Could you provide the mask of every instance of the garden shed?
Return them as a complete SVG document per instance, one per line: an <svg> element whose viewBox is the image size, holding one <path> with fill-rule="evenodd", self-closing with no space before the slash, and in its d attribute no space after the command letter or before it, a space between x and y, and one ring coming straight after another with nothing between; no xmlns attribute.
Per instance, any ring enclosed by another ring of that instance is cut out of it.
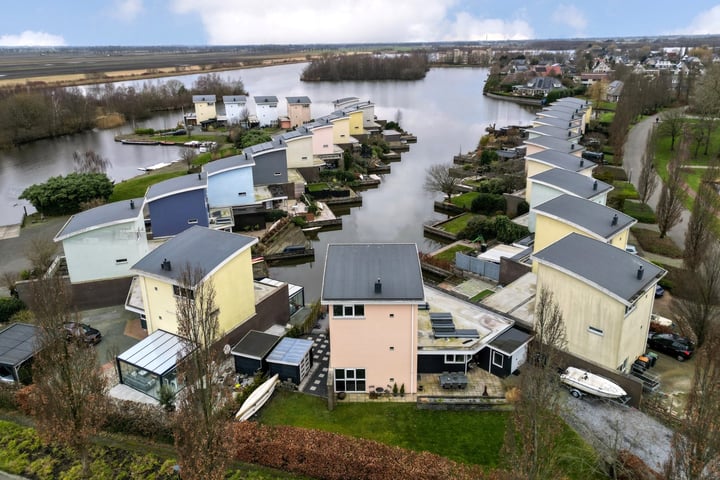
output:
<svg viewBox="0 0 720 480"><path fill-rule="evenodd" d="M266 358L281 338L278 336L254 330L251 330L232 348L231 352L233 356L236 373L252 375L259 370L266 371L268 367L266 362Z"/></svg>
<svg viewBox="0 0 720 480"><path fill-rule="evenodd" d="M0 382L9 383L18 383L27 384L31 383L31 367L32 359L39 349L39 342L40 328L34 325L19 323L15 323L0 331Z"/></svg>
<svg viewBox="0 0 720 480"><path fill-rule="evenodd" d="M273 350L267 358L269 375L278 374L281 380L290 380L298 386L308 373L312 365L312 351L313 341L305 339L284 337Z"/></svg>
<svg viewBox="0 0 720 480"><path fill-rule="evenodd" d="M512 327L501 334L491 341L488 346L479 352L477 362L480 367L499 377L504 378L516 371L521 365L525 363L527 356L527 346L533 336L515 327Z"/></svg>

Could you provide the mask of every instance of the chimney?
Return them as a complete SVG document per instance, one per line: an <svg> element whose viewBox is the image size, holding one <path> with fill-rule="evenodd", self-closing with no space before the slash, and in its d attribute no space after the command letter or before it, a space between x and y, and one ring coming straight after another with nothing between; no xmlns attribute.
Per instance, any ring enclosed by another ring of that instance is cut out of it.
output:
<svg viewBox="0 0 720 480"><path fill-rule="evenodd" d="M131 199L130 202L130 209L134 209L135 207L134 200Z"/></svg>
<svg viewBox="0 0 720 480"><path fill-rule="evenodd" d="M571 150L574 150L575 146L575 144L573 143L571 143Z"/></svg>
<svg viewBox="0 0 720 480"><path fill-rule="evenodd" d="M643 276L644 272L644 269L642 265L641 264L638 268L636 276L638 280L641 280Z"/></svg>
<svg viewBox="0 0 720 480"><path fill-rule="evenodd" d="M584 165L584 159L581 158L580 161L580 167L583 167Z"/></svg>
<svg viewBox="0 0 720 480"><path fill-rule="evenodd" d="M171 262L165 258L161 264L161 269L167 271L171 271Z"/></svg>
<svg viewBox="0 0 720 480"><path fill-rule="evenodd" d="M202 174L200 173L198 173L198 180L202 180Z"/></svg>
<svg viewBox="0 0 720 480"><path fill-rule="evenodd" d="M568 122L568 127L572 127L572 122Z"/></svg>
<svg viewBox="0 0 720 480"><path fill-rule="evenodd" d="M618 217L617 213L615 214L614 214L612 218L611 225L613 226L617 225L618 221Z"/></svg>
<svg viewBox="0 0 720 480"><path fill-rule="evenodd" d="M568 131L568 137L571 137L572 133L571 131Z"/></svg>
<svg viewBox="0 0 720 480"><path fill-rule="evenodd" d="M598 187L598 183L597 180L594 180L593 185L593 190L596 191Z"/></svg>
<svg viewBox="0 0 720 480"><path fill-rule="evenodd" d="M374 291L377 295L378 294L382 293L382 286L381 279L379 276L378 278L374 285Z"/></svg>

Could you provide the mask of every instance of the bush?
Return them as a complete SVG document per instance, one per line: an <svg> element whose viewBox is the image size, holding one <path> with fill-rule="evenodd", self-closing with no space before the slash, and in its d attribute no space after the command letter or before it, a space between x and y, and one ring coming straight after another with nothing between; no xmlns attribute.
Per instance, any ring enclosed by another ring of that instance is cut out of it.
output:
<svg viewBox="0 0 720 480"><path fill-rule="evenodd" d="M511 221L507 216L498 216L494 218L494 225L496 232L496 237L498 241L509 244L514 242L530 234L528 229Z"/></svg>
<svg viewBox="0 0 720 480"><path fill-rule="evenodd" d="M4 297L0 299L0 323L7 323L11 318L14 315L25 308L25 304L20 300L14 297Z"/></svg>
<svg viewBox="0 0 720 480"><path fill-rule="evenodd" d="M517 209L517 214L518 216L523 215L529 212L530 207L528 203L529 202L523 201L518 204Z"/></svg>
<svg viewBox="0 0 720 480"><path fill-rule="evenodd" d="M135 134L140 135L152 135L155 133L155 129L151 128L136 128L134 131Z"/></svg>
<svg viewBox="0 0 720 480"><path fill-rule="evenodd" d="M130 401L112 400L109 406L104 430L111 432L132 435L149 438L155 441L167 443L172 443L173 439L172 427L166 414L160 408Z"/></svg>
<svg viewBox="0 0 720 480"><path fill-rule="evenodd" d="M96 199L107 200L113 192L113 182L103 173L71 173L66 176L51 177L47 182L40 184L34 184L24 190L19 198L28 200L40 213L48 215L59 215L79 213L81 204Z"/></svg>
<svg viewBox="0 0 720 480"><path fill-rule="evenodd" d="M506 208L506 200L502 195L486 193L479 193L473 200L471 206L471 211L475 213L480 213L490 215L498 211L505 212Z"/></svg>
<svg viewBox="0 0 720 480"><path fill-rule="evenodd" d="M487 165L494 161L498 160L498 155L496 151L494 150L488 149L484 149L481 154L480 157L480 161L481 165Z"/></svg>
<svg viewBox="0 0 720 480"><path fill-rule="evenodd" d="M274 222L282 218L287 216L287 212L283 210L275 209L273 210L269 210L265 212L265 221L268 222Z"/></svg>
<svg viewBox="0 0 720 480"><path fill-rule="evenodd" d="M485 193L498 194L508 193L513 190L512 183L506 178L492 178L480 181L476 189L477 192Z"/></svg>

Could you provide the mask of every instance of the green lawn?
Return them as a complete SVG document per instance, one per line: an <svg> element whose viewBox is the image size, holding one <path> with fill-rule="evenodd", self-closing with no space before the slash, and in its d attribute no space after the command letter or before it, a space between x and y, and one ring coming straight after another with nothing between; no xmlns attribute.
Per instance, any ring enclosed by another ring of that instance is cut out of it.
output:
<svg viewBox="0 0 720 480"><path fill-rule="evenodd" d="M604 112L606 113L602 113L599 117L599 123L604 124L610 124L614 118L615 113L613 112Z"/></svg>
<svg viewBox="0 0 720 480"><path fill-rule="evenodd" d="M509 413L505 412L441 411L419 410L414 403L385 402L380 400L363 403L338 403L335 410L329 412L325 399L292 392L278 392L263 410L259 421L271 425L288 425L322 430L376 441L417 451L428 451L461 462L494 468L498 465ZM565 428L564 435L565 450L573 460L565 460L567 474L574 479L601 479L592 467L595 454L571 429Z"/></svg>
<svg viewBox="0 0 720 480"><path fill-rule="evenodd" d="M464 213L459 215L448 221L437 226L446 232L451 233L456 235L465 228L468 222L472 219L481 216L479 215L474 215L470 213Z"/></svg>
<svg viewBox="0 0 720 480"><path fill-rule="evenodd" d="M479 192L466 192L451 199L451 203L466 210L470 210L471 206L473 200L479 196Z"/></svg>
<svg viewBox="0 0 720 480"><path fill-rule="evenodd" d="M641 223L646 223L653 224L657 222L654 212L650 206L639 202L631 201L625 201L623 205L623 212L637 220Z"/></svg>
<svg viewBox="0 0 720 480"><path fill-rule="evenodd" d="M485 289L473 297L468 301L476 303L479 302L485 298L495 293L494 291L489 289Z"/></svg>
<svg viewBox="0 0 720 480"><path fill-rule="evenodd" d="M465 252L472 251L473 248L465 245L456 245L444 250L436 255L434 255L434 258L454 263L455 257L456 252Z"/></svg>
<svg viewBox="0 0 720 480"><path fill-rule="evenodd" d="M182 171L157 173L153 174L151 173L129 179L119 183L114 186L113 192L108 201L112 202L141 197L145 195L148 186L168 179L178 177L186 174L186 171L182 170Z"/></svg>

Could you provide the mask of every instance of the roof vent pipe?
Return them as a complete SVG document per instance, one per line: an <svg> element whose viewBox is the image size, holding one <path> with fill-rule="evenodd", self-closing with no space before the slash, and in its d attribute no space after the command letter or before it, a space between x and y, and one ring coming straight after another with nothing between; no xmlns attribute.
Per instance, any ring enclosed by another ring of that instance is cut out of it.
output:
<svg viewBox="0 0 720 480"><path fill-rule="evenodd" d="M130 202L130 209L134 209L135 207L134 200L131 199Z"/></svg>
<svg viewBox="0 0 720 480"><path fill-rule="evenodd" d="M580 167L583 167L584 165L584 159L581 158L580 161Z"/></svg>
<svg viewBox="0 0 720 480"><path fill-rule="evenodd" d="M614 214L612 218L611 225L613 226L617 225L618 221L618 215L616 214Z"/></svg>
<svg viewBox="0 0 720 480"><path fill-rule="evenodd" d="M167 271L171 271L171 262L165 258L161 264L161 269Z"/></svg>
<svg viewBox="0 0 720 480"><path fill-rule="evenodd" d="M598 187L598 183L597 180L594 180L593 183L593 190L596 191Z"/></svg>
<svg viewBox="0 0 720 480"><path fill-rule="evenodd" d="M568 135L566 136L571 137L572 133L571 131L568 131Z"/></svg>
<svg viewBox="0 0 720 480"><path fill-rule="evenodd" d="M644 272L644 269L642 265L641 264L638 268L636 276L638 280L641 280L643 276Z"/></svg>
<svg viewBox="0 0 720 480"><path fill-rule="evenodd" d="M571 150L574 150L575 146L575 144L573 143L571 143Z"/></svg>
<svg viewBox="0 0 720 480"><path fill-rule="evenodd" d="M202 176L201 173L198 173L198 180L202 180Z"/></svg>
<svg viewBox="0 0 720 480"><path fill-rule="evenodd" d="M378 278L374 285L374 291L377 295L378 294L382 293L382 285L380 277L378 277Z"/></svg>

